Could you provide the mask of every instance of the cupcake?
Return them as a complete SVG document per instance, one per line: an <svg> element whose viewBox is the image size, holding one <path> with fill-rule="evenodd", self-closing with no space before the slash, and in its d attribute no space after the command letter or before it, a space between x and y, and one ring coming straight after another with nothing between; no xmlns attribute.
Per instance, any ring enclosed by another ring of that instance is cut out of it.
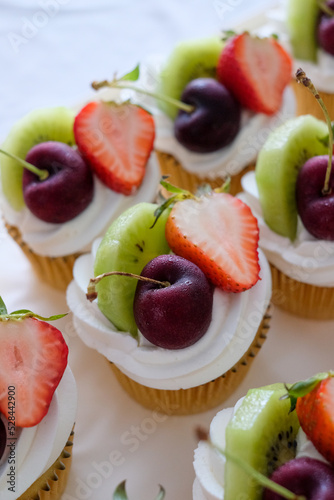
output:
<svg viewBox="0 0 334 500"><path fill-rule="evenodd" d="M0 156L1 186L0 206L8 232L19 245L31 263L40 279L61 290L65 290L72 277L73 264L78 255L89 250L93 240L104 232L114 218L132 204L145 200L153 200L156 194L160 174L156 157L152 150L155 130L151 115L137 106L109 102L108 95L104 95L102 99L90 102L76 112L63 107L34 110L15 124L3 144ZM24 169L21 161L26 159L29 164ZM136 126L130 130L128 126L129 121ZM126 140L132 147L125 147Z"/></svg>
<svg viewBox="0 0 334 500"><path fill-rule="evenodd" d="M295 114L293 91L288 87L291 77L291 59L274 38L259 39L246 32L232 37L224 44L217 37L201 40L191 40L180 43L164 61L154 59L145 69L142 79L145 88L159 88L159 94L170 96L187 104L190 109L178 111L177 106L157 99L157 105L153 110L157 131L155 145L162 173L170 176L171 182L194 192L200 184L207 183L214 187L221 186L227 177L231 177L231 195L240 192L240 176L248 169L254 168L256 157L270 130Z"/></svg>
<svg viewBox="0 0 334 500"><path fill-rule="evenodd" d="M268 313L271 291L270 271L264 255L257 250L258 231L255 219L246 205L230 195L222 193L211 193L196 200L193 196L183 201L176 201L170 214L168 207L154 224L157 206L152 204L139 204L129 209L112 224L102 241L94 243L91 253L78 258L74 267L74 279L67 289L67 302L73 314L74 327L85 344L98 351L111 363L111 367L122 386L135 400L144 406L169 414L179 415L197 413L217 406L234 391L246 374L266 337L270 318ZM159 282L154 285L138 282L132 276L100 276L113 271L140 275ZM100 277L93 280L88 292L91 303L86 298L87 286L94 274ZM193 272L201 275L201 279L194 278ZM214 258L209 257L213 249L216 254ZM184 244L186 230L188 246ZM200 282L204 288L199 290Z"/></svg>
<svg viewBox="0 0 334 500"><path fill-rule="evenodd" d="M334 319L334 291L334 231L330 222L326 215L327 209L317 211L317 206L330 205L331 196L322 194L328 162L327 147L325 143L328 130L324 123L310 115L304 115L288 121L271 134L259 155L255 171L245 175L242 181L244 193L239 195L251 208L258 221L260 229L260 246L265 253L271 266L273 285L272 302L287 311L306 318L317 319ZM308 168L315 163L315 167L313 175Z"/></svg>
<svg viewBox="0 0 334 500"><path fill-rule="evenodd" d="M244 463L274 481L269 488L274 488L279 484L296 494L311 498L321 498L320 491L330 499L334 494L334 479L333 456L327 451L333 447L328 443L332 427L323 425L323 434L316 436L315 427L325 421L328 410L322 402L327 398L327 403L332 409L333 399L330 391L333 384L332 375L326 373L292 385L289 389L290 400L281 398L288 395L286 384L276 384L249 390L245 397L239 400L233 408L226 408L217 413L210 425L209 441L201 440L195 451L194 458L195 479L193 487L193 500L226 500L240 498L266 499L283 497L268 490L264 491L260 483L242 468ZM231 461L234 456L243 462L239 466ZM299 391L302 386L304 392ZM229 459L229 452L233 457Z"/></svg>
<svg viewBox="0 0 334 500"><path fill-rule="evenodd" d="M331 33L333 22L329 14L322 10L318 2L311 0L301 2L297 0L281 0L278 6L267 13L267 20L268 26L261 28L259 32L272 32L277 33L281 42L293 58L294 73L300 66L313 81L330 112L334 112L334 101L333 97L334 83L334 42ZM301 115L309 113L318 118L323 119L322 113L310 95L306 95L294 80L292 84L296 98L296 114ZM327 1L325 8L334 9L333 1ZM303 19L302 24L299 19Z"/></svg>
<svg viewBox="0 0 334 500"><path fill-rule="evenodd" d="M4 308L1 308L0 324L2 371L0 383L2 387L0 402L0 498L26 500L38 498L59 500L65 488L71 465L75 418L76 414L76 385L71 371L67 364L68 349L60 331L44 321L39 320L24 311L8 315Z"/></svg>

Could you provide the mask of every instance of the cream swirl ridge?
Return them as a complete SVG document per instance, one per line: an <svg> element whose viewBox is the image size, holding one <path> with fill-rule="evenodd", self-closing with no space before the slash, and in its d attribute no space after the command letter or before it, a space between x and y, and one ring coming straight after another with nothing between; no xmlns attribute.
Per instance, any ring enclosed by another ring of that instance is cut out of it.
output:
<svg viewBox="0 0 334 500"><path fill-rule="evenodd" d="M285 274L294 279L311 285L328 287L333 286L334 280L334 242L330 241L319 240L310 235L303 226L300 220L298 228L296 240L292 243L289 238L284 237L276 233L269 228L264 220L259 200L259 197L254 172L248 172L242 179L242 187L245 193L241 193L237 196L248 204L258 221L260 233L259 245L265 253L269 261Z"/></svg>
<svg viewBox="0 0 334 500"><path fill-rule="evenodd" d="M270 300L271 292L271 282L269 266L264 256L260 251L261 280L250 290L237 294L229 294L215 288L212 321L207 332L198 342L187 348L178 350L169 350L156 347L141 338L139 342L128 333L118 332L99 310L96 301L90 304L86 298L87 285L93 274L94 254L87 254L78 258L74 267L74 279L67 289L67 302L73 314L73 320L77 333L88 346L95 349L105 356L136 382L149 387L172 390L185 389L206 383L229 370L246 352L254 338Z"/></svg>
<svg viewBox="0 0 334 500"><path fill-rule="evenodd" d="M2 194L1 198L1 208L7 223L18 227L24 240L35 253L52 257L56 257L89 250L93 240L103 233L114 219L129 207L142 201L153 200L156 195L160 177L160 172L155 153L153 151L148 162L144 179L142 184L135 194L131 196L126 196L111 190L94 176L94 197L91 203L83 212L73 219L63 224L53 224L42 221L33 215L27 207L18 212L13 210Z"/></svg>

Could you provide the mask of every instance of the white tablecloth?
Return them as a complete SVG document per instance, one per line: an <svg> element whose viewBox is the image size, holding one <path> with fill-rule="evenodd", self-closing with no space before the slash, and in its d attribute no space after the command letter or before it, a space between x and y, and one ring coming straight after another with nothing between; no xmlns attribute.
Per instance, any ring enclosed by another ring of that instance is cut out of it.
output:
<svg viewBox="0 0 334 500"><path fill-rule="evenodd" d="M146 56L156 53L168 53L178 40L209 35L238 22L265 1L227 0L171 0L165 1L99 0L95 2L70 0L40 0L36 2L20 0L0 0L0 59L1 63L0 94L1 108L0 137L4 137L11 125L30 109L57 104L73 105L90 95L90 81L111 77L116 70L120 74L130 70ZM166 500L191 500L194 475L192 463L196 440L193 429L198 425L207 426L218 409L194 416L157 418L155 414L130 400L118 385L108 365L101 356L85 347L74 331L69 316L55 323L63 332L70 347L70 364L77 381L79 396L73 465L64 500L111 500L112 492L120 481L127 479L130 500L153 500L161 483L167 490ZM229 407L250 388L279 381L294 381L333 368L334 322L305 321L274 309L269 336L244 382L226 403ZM56 291L38 281L20 250L0 224L0 293L10 309L29 308L44 315L67 311L64 294Z"/></svg>

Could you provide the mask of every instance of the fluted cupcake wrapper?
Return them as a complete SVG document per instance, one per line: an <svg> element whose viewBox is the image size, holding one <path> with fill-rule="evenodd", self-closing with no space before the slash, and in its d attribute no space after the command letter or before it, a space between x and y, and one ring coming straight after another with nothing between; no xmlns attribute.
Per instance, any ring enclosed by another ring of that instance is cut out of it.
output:
<svg viewBox="0 0 334 500"><path fill-rule="evenodd" d="M17 500L60 500L66 486L71 465L72 457L72 449L73 445L74 431L72 431L66 444L61 454L51 467L34 482Z"/></svg>
<svg viewBox="0 0 334 500"><path fill-rule="evenodd" d="M146 408L170 415L187 415L199 413L214 408L222 403L235 391L246 375L255 357L266 339L271 317L270 312L270 305L267 310L258 329L254 339L251 345L239 361L230 369L219 377L205 384L187 389L173 390L164 390L147 387L136 382L123 373L115 364L110 365L117 379L127 393L135 400Z"/></svg>
<svg viewBox="0 0 334 500"><path fill-rule="evenodd" d="M272 276L272 303L286 311L298 316L309 319L326 320L334 319L334 287L320 287L300 282L289 277L279 270L274 265L270 264Z"/></svg>
<svg viewBox="0 0 334 500"><path fill-rule="evenodd" d="M162 175L169 175L168 181L173 184L194 193L198 188L200 186L204 184L208 184L215 188L222 186L226 179L220 176L218 176L213 179L209 177L201 177L189 172L185 170L179 162L170 154L156 151L159 162ZM239 173L231 176L230 194L235 195L241 191L242 191L241 184L241 180L242 176L249 171L255 169L254 164L246 167Z"/></svg>
<svg viewBox="0 0 334 500"><path fill-rule="evenodd" d="M81 253L71 254L66 256L56 257L40 256L42 255L37 254L23 241L22 236L18 228L15 226L10 225L5 222L5 225L10 236L14 239L30 262L35 272L38 276L40 280L64 292L73 278L73 268L75 260Z"/></svg>

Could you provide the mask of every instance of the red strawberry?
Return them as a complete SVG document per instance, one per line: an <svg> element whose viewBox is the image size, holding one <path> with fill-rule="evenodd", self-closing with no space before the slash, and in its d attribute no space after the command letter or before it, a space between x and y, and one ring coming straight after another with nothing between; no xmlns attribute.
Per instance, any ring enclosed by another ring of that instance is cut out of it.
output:
<svg viewBox="0 0 334 500"><path fill-rule="evenodd" d="M8 418L15 416L15 425L19 427L30 427L38 424L46 414L55 391L61 379L67 364L68 349L60 331L46 322L29 317L22 319L0 321L0 411Z"/></svg>
<svg viewBox="0 0 334 500"><path fill-rule="evenodd" d="M118 104L111 102L90 102L76 116L74 124L74 133L76 142L80 151L88 160L93 170L103 183L113 190L126 195L132 195L141 184L144 176L147 162L152 150L155 134L154 120L150 113L138 106L128 103Z"/></svg>
<svg viewBox="0 0 334 500"><path fill-rule="evenodd" d="M197 199L186 199L175 204L168 218L166 225L166 237L169 245L173 252L195 263L215 285L227 291L240 292L252 287L259 280L258 245L259 233L256 219L247 205L240 200L226 193L214 193Z"/></svg>
<svg viewBox="0 0 334 500"><path fill-rule="evenodd" d="M217 72L218 80L228 88L245 108L270 115L276 113L281 107L283 91L291 79L292 63L290 56L274 38L262 38L254 37L246 32L228 40L222 52L218 63Z"/></svg>
<svg viewBox="0 0 334 500"><path fill-rule="evenodd" d="M302 428L307 436L319 452L332 464L334 464L334 379L331 377L327 377L316 385L312 390L302 397L298 397L296 407L297 414Z"/></svg>

